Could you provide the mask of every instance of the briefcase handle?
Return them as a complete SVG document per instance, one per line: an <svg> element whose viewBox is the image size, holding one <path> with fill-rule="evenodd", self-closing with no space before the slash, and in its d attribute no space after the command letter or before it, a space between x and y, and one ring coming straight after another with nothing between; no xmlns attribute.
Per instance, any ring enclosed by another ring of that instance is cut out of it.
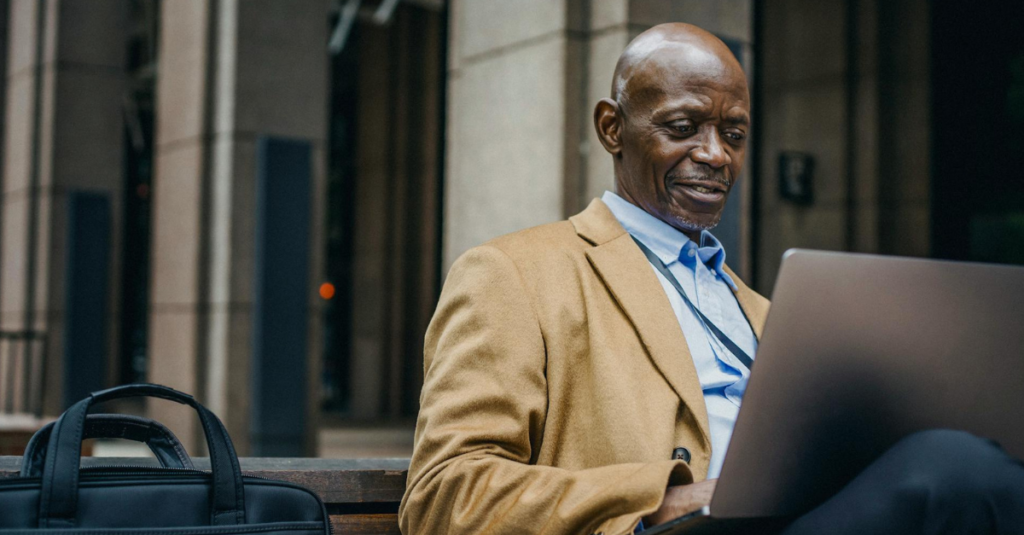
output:
<svg viewBox="0 0 1024 535"><path fill-rule="evenodd" d="M87 414L91 406L97 403L128 397L157 397L190 406L197 411L209 447L213 485L211 491L211 525L236 525L245 523L244 490L238 459L229 436L219 419L191 396L168 387L154 384L130 384L92 393L89 397L75 403L57 419L51 432L42 473L39 503L39 528L59 528L74 527L77 505L82 437Z"/></svg>
<svg viewBox="0 0 1024 535"><path fill-rule="evenodd" d="M83 439L110 438L129 440L146 444L162 467L176 469L194 469L193 463L181 443L171 430L154 420L138 416L119 414L88 414L83 434ZM35 433L30 440L25 451L20 476L25 477L40 476L46 456L46 450L54 423L52 421Z"/></svg>

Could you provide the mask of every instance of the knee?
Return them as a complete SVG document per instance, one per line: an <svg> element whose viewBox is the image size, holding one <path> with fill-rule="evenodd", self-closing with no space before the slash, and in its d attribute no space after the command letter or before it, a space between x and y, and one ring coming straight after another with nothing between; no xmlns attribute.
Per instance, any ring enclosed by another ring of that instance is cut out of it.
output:
<svg viewBox="0 0 1024 535"><path fill-rule="evenodd" d="M912 459L927 460L945 460L950 464L960 464L964 461L974 459L986 459L992 456L1005 456L1000 447L992 441L978 437L965 431L946 429L932 429L914 433L901 439L890 451L898 455L903 455Z"/></svg>
<svg viewBox="0 0 1024 535"><path fill-rule="evenodd" d="M889 451L892 473L896 487L904 493L920 498L933 505L967 504L981 500L1009 498L1015 500L1024 500L1024 465L1010 457L995 443L963 431L945 430L929 430L910 435L899 442Z"/></svg>

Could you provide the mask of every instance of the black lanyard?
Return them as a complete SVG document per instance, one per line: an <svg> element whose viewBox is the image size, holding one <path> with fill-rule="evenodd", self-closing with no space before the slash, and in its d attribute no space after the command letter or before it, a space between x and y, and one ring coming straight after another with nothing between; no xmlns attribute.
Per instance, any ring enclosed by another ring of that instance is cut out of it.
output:
<svg viewBox="0 0 1024 535"><path fill-rule="evenodd" d="M752 369L753 359L745 352L723 332L694 305L687 296L677 280L658 256L635 237L631 236L651 263L669 282L679 294L687 305L700 320L731 353L747 368Z"/></svg>

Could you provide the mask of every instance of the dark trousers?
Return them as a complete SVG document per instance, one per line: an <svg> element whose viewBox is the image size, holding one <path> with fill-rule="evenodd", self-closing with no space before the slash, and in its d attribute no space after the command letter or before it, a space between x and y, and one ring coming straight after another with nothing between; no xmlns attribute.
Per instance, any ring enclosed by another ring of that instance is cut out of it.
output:
<svg viewBox="0 0 1024 535"><path fill-rule="evenodd" d="M931 430L908 436L890 449L860 474L842 490L822 505L801 517L784 531L783 535L858 534L886 535L943 534L1024 534L1024 463L1009 456L996 444L964 432L944 430Z"/></svg>

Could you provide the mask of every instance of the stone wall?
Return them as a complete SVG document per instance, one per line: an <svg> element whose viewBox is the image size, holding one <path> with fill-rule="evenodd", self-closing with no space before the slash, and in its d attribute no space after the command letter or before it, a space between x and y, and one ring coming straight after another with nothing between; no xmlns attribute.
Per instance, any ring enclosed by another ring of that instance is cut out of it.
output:
<svg viewBox="0 0 1024 535"><path fill-rule="evenodd" d="M46 414L58 414L63 408L63 385L65 381L63 336L67 319L68 235L68 197L73 191L97 194L106 199L110 226L107 285L111 290L105 302L96 304L95 310L104 310L108 330L103 334L110 356L105 368L114 370L119 320L119 247L123 172L123 103L126 80L124 65L126 16L125 5L118 0L104 0L91 3L19 0L1 3L0 8L7 8L7 32L2 194L0 250L0 331L32 330L45 333L47 350L44 382L45 391L42 408ZM15 373L24 378L24 369L17 366ZM30 407L14 406L16 411L28 411ZM15 390L29 385L17 382Z"/></svg>

